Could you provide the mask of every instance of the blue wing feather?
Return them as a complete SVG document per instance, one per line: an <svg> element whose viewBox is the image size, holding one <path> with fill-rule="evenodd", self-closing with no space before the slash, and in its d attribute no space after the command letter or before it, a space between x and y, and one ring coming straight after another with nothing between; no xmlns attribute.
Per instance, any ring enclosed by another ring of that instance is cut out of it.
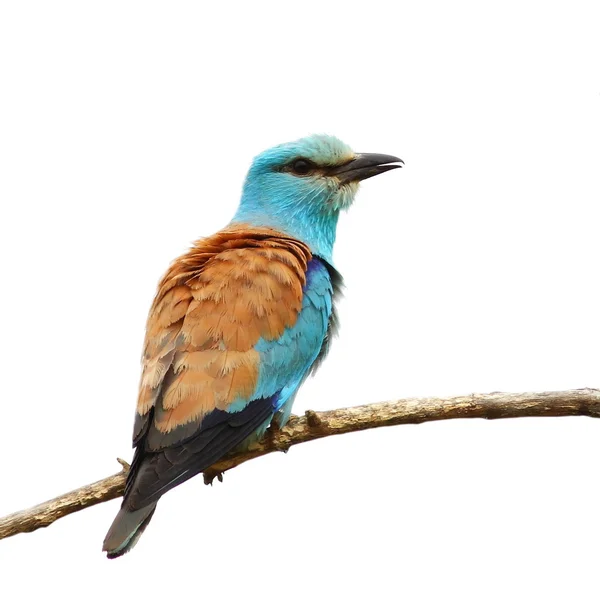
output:
<svg viewBox="0 0 600 600"><path fill-rule="evenodd" d="M302 307L294 327L287 329L279 339L273 340L260 339L255 347L260 355L259 377L253 398L270 397L274 398L273 413L280 412L278 419L280 426L284 426L289 417L296 392L310 371L311 367L319 355L326 339L333 308L333 286L328 268L324 262L318 258L313 258L308 265L303 295ZM255 438L263 434L269 423L265 423L252 437ZM247 405L247 401L236 406L232 405L229 411L240 410Z"/></svg>

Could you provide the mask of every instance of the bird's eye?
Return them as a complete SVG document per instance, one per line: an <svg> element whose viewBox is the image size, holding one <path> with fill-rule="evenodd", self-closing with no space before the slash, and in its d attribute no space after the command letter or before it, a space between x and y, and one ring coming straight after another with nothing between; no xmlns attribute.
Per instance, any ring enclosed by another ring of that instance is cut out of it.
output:
<svg viewBox="0 0 600 600"><path fill-rule="evenodd" d="M308 175L313 171L314 167L313 163L305 159L300 158L293 161L290 166L292 172L297 175Z"/></svg>

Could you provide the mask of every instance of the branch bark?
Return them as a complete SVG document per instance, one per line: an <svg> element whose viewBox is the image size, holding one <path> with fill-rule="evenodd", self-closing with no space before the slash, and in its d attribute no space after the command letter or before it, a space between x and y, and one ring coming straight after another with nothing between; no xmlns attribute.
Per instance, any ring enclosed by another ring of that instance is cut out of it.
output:
<svg viewBox="0 0 600 600"><path fill-rule="evenodd" d="M303 417L292 416L284 429L270 429L263 440L248 450L231 454L214 465L204 473L204 482L210 484L216 476L221 481L222 473L254 458L277 451L287 451L291 446L328 436L381 427L405 424L415 424L431 421L462 418L474 418L497 419L501 418L581 416L600 417L600 389L581 389L560 392L504 393L476 394L446 398L413 398L321 412L307 411ZM17 512L0 519L0 539L46 527L60 518L88 507L122 496L129 466L125 461L118 459L123 467L122 471L111 476L25 510Z"/></svg>

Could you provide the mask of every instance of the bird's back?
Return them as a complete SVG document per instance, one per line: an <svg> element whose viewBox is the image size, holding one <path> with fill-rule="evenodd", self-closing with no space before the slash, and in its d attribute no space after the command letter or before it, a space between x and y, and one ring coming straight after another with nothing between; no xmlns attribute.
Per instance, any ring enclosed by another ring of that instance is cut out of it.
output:
<svg viewBox="0 0 600 600"><path fill-rule="evenodd" d="M332 268L312 254L304 243L271 229L234 226L200 241L173 263L161 281L148 318L140 386L133 436L136 451L127 482L122 508L105 541L105 549L117 556L128 550L150 518L158 499L167 491L206 469L249 437L264 432L277 412L282 411L288 416L295 393L320 354L326 350L333 307ZM137 524L138 529L133 538L131 529Z"/></svg>

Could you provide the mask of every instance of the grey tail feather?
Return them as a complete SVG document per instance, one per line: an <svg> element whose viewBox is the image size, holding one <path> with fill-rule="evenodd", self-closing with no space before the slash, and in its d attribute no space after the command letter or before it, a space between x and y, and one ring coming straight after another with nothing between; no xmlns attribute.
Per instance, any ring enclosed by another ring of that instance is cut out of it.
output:
<svg viewBox="0 0 600 600"><path fill-rule="evenodd" d="M128 552L133 548L150 521L155 511L157 502L153 503L145 507L135 511L129 511L122 507L113 522L103 542L103 551L107 551L107 558L111 559L119 557Z"/></svg>

